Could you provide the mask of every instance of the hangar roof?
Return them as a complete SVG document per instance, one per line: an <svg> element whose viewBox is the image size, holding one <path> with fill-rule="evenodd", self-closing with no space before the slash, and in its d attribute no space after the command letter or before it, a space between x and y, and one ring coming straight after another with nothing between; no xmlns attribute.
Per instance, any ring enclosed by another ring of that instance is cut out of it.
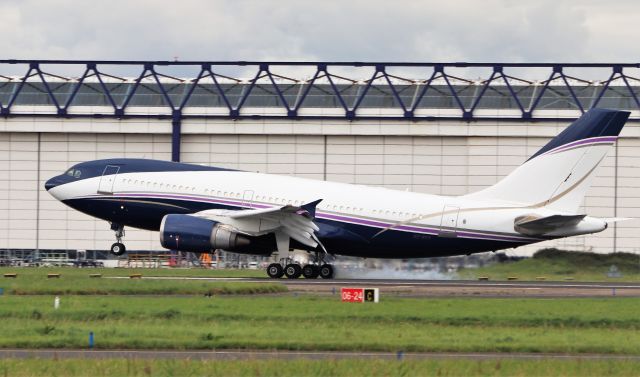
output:
<svg viewBox="0 0 640 377"><path fill-rule="evenodd" d="M24 114L40 106L53 107L53 115L82 115L127 116L133 114L132 108L155 108L163 110L147 111L148 116L172 116L263 117L345 117L349 119L372 117L419 120L426 118L460 118L469 120L486 118L545 119L576 117L587 109L594 107L632 110L631 119L640 119L640 66L632 64L514 64L492 63L381 63L219 62L107 62L49 61L0 61L0 111L4 116ZM167 68L177 68L183 72L186 66L193 69L190 77L166 74ZM123 67L134 73L128 76L105 73ZM22 65L26 73L15 75L4 74ZM423 69L418 75L402 71L411 68ZM517 77L509 70L524 70L526 74ZM579 69L580 76L566 73L568 69ZM67 75L51 73L62 66ZM484 69L478 78L468 78ZM453 71L467 68L461 75Z"/></svg>

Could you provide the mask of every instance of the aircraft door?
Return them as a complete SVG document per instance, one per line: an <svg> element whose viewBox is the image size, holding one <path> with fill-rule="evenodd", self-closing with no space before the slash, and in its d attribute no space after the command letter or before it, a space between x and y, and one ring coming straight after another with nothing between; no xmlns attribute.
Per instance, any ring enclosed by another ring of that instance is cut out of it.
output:
<svg viewBox="0 0 640 377"><path fill-rule="evenodd" d="M445 205L443 209L439 234L439 236L444 237L457 237L457 227L459 212L460 208L456 206Z"/></svg>
<svg viewBox="0 0 640 377"><path fill-rule="evenodd" d="M252 190L245 190L243 194L242 206L245 208L253 208L253 203L254 191Z"/></svg>
<svg viewBox="0 0 640 377"><path fill-rule="evenodd" d="M119 166L107 165L104 170L100 180L99 185L97 192L101 194L113 194L113 190L116 178L120 168Z"/></svg>

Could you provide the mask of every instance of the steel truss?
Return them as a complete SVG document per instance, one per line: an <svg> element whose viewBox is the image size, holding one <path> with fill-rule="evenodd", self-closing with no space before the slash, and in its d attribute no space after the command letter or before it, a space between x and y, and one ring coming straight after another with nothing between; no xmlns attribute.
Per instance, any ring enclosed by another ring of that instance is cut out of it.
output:
<svg viewBox="0 0 640 377"><path fill-rule="evenodd" d="M640 110L640 79L624 72L640 68L640 64L575 64L459 63L327 62L288 62L120 61L21 60L0 60L0 89L12 84L12 92L0 97L0 115L6 118L23 116L40 117L109 117L120 119L145 117L172 120L172 159L178 162L180 153L181 121L188 118L265 119L319 119L427 121L436 119L472 121L484 120L555 121L569 119L537 115L542 100L551 88L561 86L568 93L563 100L568 102L578 115L591 107L597 107L613 83L619 91L626 91L632 110ZM213 87L224 111L216 114L197 114L187 111L194 91L206 81ZM38 111L14 111L25 87L36 83L43 89L56 111L49 113ZM504 90L501 94L514 104L515 116L478 115L479 106L495 84ZM89 83L106 98L108 111L81 113L70 111L81 88ZM338 104L339 115L305 115L303 110L313 88L323 83L323 92ZM433 90L446 91L458 115L426 115L419 113L421 101ZM386 87L393 103L390 107L398 115L372 115L361 109L371 89L381 84ZM138 90L152 84L157 95L162 96L163 104L157 113L142 114L129 111ZM258 86L269 89L277 99L277 106L282 111L272 114L253 112L247 101ZM591 69L606 69L610 71L608 79L596 83L565 74L566 68ZM463 79L448 72L455 68L484 68L492 73L487 78L476 80ZM549 73L546 79L534 82L509 75L509 69L544 69ZM310 78L291 78L272 72L277 67L305 68L313 72ZM374 73L368 79L344 77L333 72L345 68L367 68ZM165 67L196 69L196 77L184 79L161 73ZM46 71L42 66L67 68L79 66L83 68L74 79ZM247 81L221 74L219 70L234 68L255 69ZM424 68L425 77L404 78L387 72L403 68ZM579 99L577 83L595 88L589 105ZM470 101L463 101L460 94L460 82L475 86L476 93ZM138 73L133 80L107 73L109 69L125 67ZM528 86L537 87L526 105L515 87ZM225 83L233 82L243 86L241 93L231 97L225 87ZM28 70L19 77L10 77L1 73L22 65ZM344 90L345 86L339 82L347 82L358 86L358 91L347 100ZM283 82L296 83L301 90L293 96L286 92ZM115 93L114 81L129 84L126 93ZM410 100L400 92L408 86L416 87ZM70 83L69 90L62 97L57 89L61 83ZM176 95L175 85L182 85L184 91Z"/></svg>

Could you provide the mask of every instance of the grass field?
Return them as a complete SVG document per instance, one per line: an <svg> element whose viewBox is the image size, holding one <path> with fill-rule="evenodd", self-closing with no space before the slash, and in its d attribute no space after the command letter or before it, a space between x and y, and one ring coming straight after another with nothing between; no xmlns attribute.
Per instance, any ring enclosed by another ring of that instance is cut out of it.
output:
<svg viewBox="0 0 640 377"><path fill-rule="evenodd" d="M253 294L286 292L287 288L282 284L275 282L254 283L238 282L220 282L189 280L157 280L135 279L110 279L104 278L117 276L128 277L133 274L143 274L143 276L203 276L234 277L254 273L256 270L216 270L172 269L83 269L66 267L68 268L0 268L0 276L6 273L18 273L18 278L10 278L0 277L0 286L6 294L17 295L30 295L37 294L64 295L68 294L83 295L130 295L139 294L152 295L189 294ZM50 273L62 274L60 278L50 279L46 277ZM103 274L103 278L91 278L89 274Z"/></svg>
<svg viewBox="0 0 640 377"><path fill-rule="evenodd" d="M96 348L183 349L276 349L299 350L438 351L537 352L640 354L640 298L580 299L477 299L461 298L420 300L383 297L380 304L347 304L339 302L338 296L326 297L290 296L266 297L259 296L177 297L64 296L59 310L53 310L53 298L49 296L7 296L0 298L0 347L40 348L85 348L89 331L95 332Z"/></svg>
<svg viewBox="0 0 640 377"><path fill-rule="evenodd" d="M101 274L104 276L129 276L132 274L142 274L145 276L162 276L195 277L267 277L266 273L264 269L215 269L193 268L86 268L64 267L0 267L0 274L11 273L18 273L19 276L45 276L49 273L60 273L64 276L87 276L90 274Z"/></svg>
<svg viewBox="0 0 640 377"><path fill-rule="evenodd" d="M368 360L330 360L326 361L302 360L261 360L239 361L234 360L214 361L182 360L141 360L119 359L97 360L72 359L58 360L41 360L37 359L23 360L8 359L0 361L0 374L7 377L56 376L87 376L87 371L91 371L90 376L245 376L405 376L584 376L637 376L640 368L640 362L619 360L613 361L585 360L488 360L484 361L460 360L404 360L400 361Z"/></svg>
<svg viewBox="0 0 640 377"><path fill-rule="evenodd" d="M460 279L476 279L482 276L488 277L492 280L506 280L510 277L516 277L520 280L534 281L539 277L544 277L548 280L562 281L568 278L577 281L586 281L599 282L603 281L620 282L640 282L640 255L625 253L604 254L564 251L553 249L546 249L537 252L533 257L513 262L499 263L480 268L461 269L458 273ZM613 264L623 275L619 278L611 278L606 275Z"/></svg>

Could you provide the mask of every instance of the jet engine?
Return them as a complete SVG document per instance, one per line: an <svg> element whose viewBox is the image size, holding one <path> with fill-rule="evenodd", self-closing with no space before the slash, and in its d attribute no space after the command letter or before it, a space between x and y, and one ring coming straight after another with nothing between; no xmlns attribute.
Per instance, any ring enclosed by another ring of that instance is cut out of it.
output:
<svg viewBox="0 0 640 377"><path fill-rule="evenodd" d="M222 249L230 251L247 246L251 243L249 238L237 232L231 227L227 225L213 221L193 216L178 214L170 214L163 217L160 227L160 241L162 246L168 249L175 250L195 252L205 252L217 249Z"/></svg>

